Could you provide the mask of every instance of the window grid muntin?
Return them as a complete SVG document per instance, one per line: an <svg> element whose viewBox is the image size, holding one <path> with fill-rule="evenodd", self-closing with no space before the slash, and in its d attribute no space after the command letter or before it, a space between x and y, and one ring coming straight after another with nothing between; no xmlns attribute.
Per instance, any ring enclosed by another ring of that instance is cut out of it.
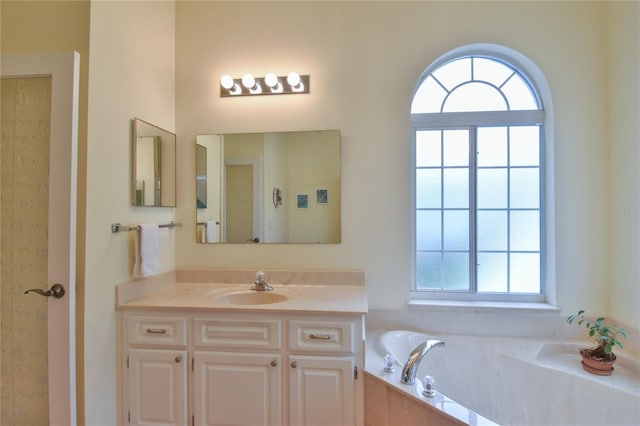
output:
<svg viewBox="0 0 640 426"><path fill-rule="evenodd" d="M486 55L474 54L470 55L461 56L441 64L427 75L422 77L416 88L416 95L420 90L421 86L430 78L434 80L446 93L442 100L439 110L441 114L446 100L453 91L462 84L473 82L482 82L496 88L506 100L507 107L507 111L515 111L510 108L510 103L505 93L501 90L509 81L515 77L519 78L527 88L537 110L542 110L540 99L536 89L527 76L518 69L507 62L498 58ZM465 82L459 83L450 90L437 78L434 74L451 63L467 59L471 59L471 78ZM475 59L481 59L493 61L502 65L512 70L508 77L498 86L490 82L483 80L475 80L474 67ZM414 114L413 109L413 104L416 98L414 93L412 104L411 113ZM426 113L436 113L434 111Z"/></svg>
<svg viewBox="0 0 640 426"><path fill-rule="evenodd" d="M440 166L417 166L414 160L414 173L419 169L441 169L440 184L440 208L414 208L414 225L417 211L422 210L440 211L441 228L440 245L441 272L439 289L427 286L421 289L418 288L417 273L417 262L412 273L413 279L412 290L421 293L439 293L444 294L459 293L467 293L476 296L507 295L511 298L517 299L531 295L544 295L544 219L543 215L544 183L544 173L543 166L544 148L542 127L541 123L527 123L511 124L507 118L511 114L505 113L505 124L478 125L446 127L431 126L414 128L412 138L414 145L413 151L415 156L415 144L417 133L423 131L440 131ZM463 210L469 212L469 290L444 289L444 252L468 252L461 250L444 250L444 210ZM444 190L443 176L445 168L466 168L462 166L444 166L444 131L464 129L469 129L469 208L444 208ZM507 208L477 208L477 169L496 169L507 168ZM477 167L477 129L483 127L505 127L507 131L507 163L505 167L496 166ZM506 251L496 250L477 250L477 211L505 211L507 218L507 247ZM507 290L503 292L478 292L478 253L501 253L506 255L507 261L507 269L506 274ZM538 254L539 278L539 293L511 293L511 254ZM539 220L538 224L539 240L538 250L511 250L511 211L537 211ZM519 126L534 126L538 128L538 166L511 166L511 133L510 129ZM538 169L538 188L539 200L537 209L529 208L511 208L511 176L510 171L512 169ZM418 250L414 243L413 257L420 252L428 252L437 253L437 250ZM414 191L418 190L414 185Z"/></svg>

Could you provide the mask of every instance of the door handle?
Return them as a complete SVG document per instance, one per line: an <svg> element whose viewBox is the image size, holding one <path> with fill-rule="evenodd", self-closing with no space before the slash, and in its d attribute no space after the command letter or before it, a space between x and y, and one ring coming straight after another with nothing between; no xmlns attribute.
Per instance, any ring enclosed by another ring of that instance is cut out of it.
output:
<svg viewBox="0 0 640 426"><path fill-rule="evenodd" d="M61 284L57 283L52 285L50 289L46 291L39 289L32 289L26 290L24 294L26 294L30 292L34 292L42 296L47 297L53 297L57 299L62 298L66 292L64 286Z"/></svg>

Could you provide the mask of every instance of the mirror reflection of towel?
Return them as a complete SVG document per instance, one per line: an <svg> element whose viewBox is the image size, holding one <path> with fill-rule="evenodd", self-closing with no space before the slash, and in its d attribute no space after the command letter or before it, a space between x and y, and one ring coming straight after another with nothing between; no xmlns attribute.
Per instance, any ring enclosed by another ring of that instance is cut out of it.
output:
<svg viewBox="0 0 640 426"><path fill-rule="evenodd" d="M210 243L214 243L218 242L218 223L215 221L209 220L205 222L206 236L206 242Z"/></svg>
<svg viewBox="0 0 640 426"><path fill-rule="evenodd" d="M135 256L133 273L134 277L142 277L159 274L159 241L158 230L159 228L157 224L141 224L135 234L134 240L135 242Z"/></svg>

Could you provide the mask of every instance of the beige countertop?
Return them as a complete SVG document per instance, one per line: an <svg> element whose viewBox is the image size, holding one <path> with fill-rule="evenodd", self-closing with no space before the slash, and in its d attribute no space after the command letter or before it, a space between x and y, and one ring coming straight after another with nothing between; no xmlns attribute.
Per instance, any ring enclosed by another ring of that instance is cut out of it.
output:
<svg viewBox="0 0 640 426"><path fill-rule="evenodd" d="M360 285L324 285L272 284L273 290L267 293L286 295L288 300L276 303L246 305L226 303L224 296L232 293L249 292L251 284L243 284L193 283L179 282L166 284L161 287L131 298L119 297L116 305L116 309L139 309L150 310L161 309L201 311L253 312L274 313L317 313L322 314L329 313L339 315L367 314L368 307L365 287Z"/></svg>

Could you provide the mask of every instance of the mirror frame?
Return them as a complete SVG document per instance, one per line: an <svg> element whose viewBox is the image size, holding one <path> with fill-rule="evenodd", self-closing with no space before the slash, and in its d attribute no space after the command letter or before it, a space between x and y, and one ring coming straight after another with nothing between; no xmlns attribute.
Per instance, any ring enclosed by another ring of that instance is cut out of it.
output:
<svg viewBox="0 0 640 426"><path fill-rule="evenodd" d="M132 120L132 138L131 185L131 205L137 207L176 207L177 191L177 169L176 165L177 143L177 139L176 134L136 117ZM158 194L154 196L154 204L139 204L137 201L137 186L138 138L146 136L159 137L158 144L158 159L159 163L158 167L159 173L158 180ZM171 179L174 182L162 182L163 172L169 166L168 175L163 177ZM166 156L161 154L167 150L171 153L171 157L167 163ZM171 143L173 145L163 147L163 142ZM149 131L143 131L143 126L149 129ZM163 138L169 139L164 141Z"/></svg>

